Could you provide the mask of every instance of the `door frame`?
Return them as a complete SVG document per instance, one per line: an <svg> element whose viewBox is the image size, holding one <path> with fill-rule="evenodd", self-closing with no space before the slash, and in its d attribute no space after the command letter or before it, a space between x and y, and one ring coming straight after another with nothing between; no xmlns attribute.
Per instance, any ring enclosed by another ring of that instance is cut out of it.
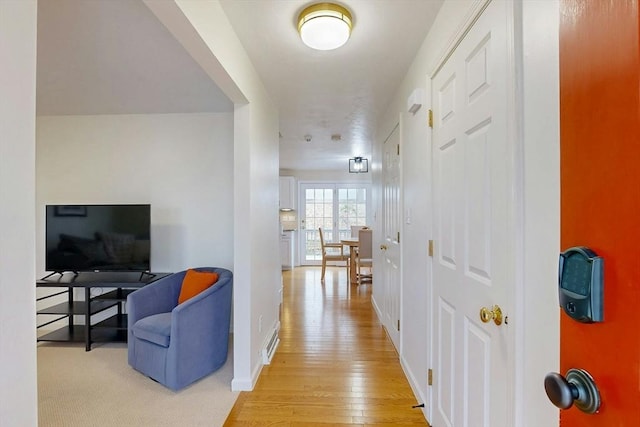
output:
<svg viewBox="0 0 640 427"><path fill-rule="evenodd" d="M508 292L508 307L506 311L510 321L510 352L508 389L511 399L508 403L508 417L514 427L541 425L557 426L559 422L558 412L547 400L542 387L544 376L550 370L559 368L559 315L556 286L557 280L557 256L559 249L559 77L558 72L559 0L529 4L523 0L515 0L508 5L510 17L507 30L510 44L509 48L508 67L515 77L508 82L508 110L509 136L513 142L509 147L509 164L512 188L512 240L515 262L512 268L515 282ZM446 44L426 79L427 93L432 93L431 81L481 14L492 0L480 0L469 7L468 13ZM429 365L433 368L435 343L432 311L429 335ZM425 415L431 420L436 390L430 390ZM427 307L433 308L433 276L430 277ZM534 143L537 153L526 148ZM523 95L536 93L537 99ZM428 100L430 109L433 105L432 95Z"/></svg>
<svg viewBox="0 0 640 427"><path fill-rule="evenodd" d="M402 338L400 322L403 316L402 304L403 292L403 240L396 240L397 274L395 278L397 283L392 283L393 277L391 267L387 261L386 248L384 252L380 247L379 275L381 279L377 288L383 291L376 291L376 298L372 298L372 303L389 337L399 354L402 354ZM385 245L393 245L393 241L389 241L386 235L388 201L386 192L387 178L387 169L385 153L388 148L387 144L397 131L397 142L398 152L397 156L399 181L398 186L398 199L396 208L397 222L399 237L404 234L403 217L403 188L402 153L404 117L400 114L397 122L382 143L381 171L381 219L379 228L380 242ZM396 319L390 318L389 314L395 314ZM392 296L391 290L395 290L396 294Z"/></svg>

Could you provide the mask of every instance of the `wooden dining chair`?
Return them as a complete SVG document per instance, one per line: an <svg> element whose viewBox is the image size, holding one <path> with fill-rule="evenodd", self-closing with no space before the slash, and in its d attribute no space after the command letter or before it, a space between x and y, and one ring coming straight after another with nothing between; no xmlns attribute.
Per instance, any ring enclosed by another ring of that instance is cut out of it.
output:
<svg viewBox="0 0 640 427"><path fill-rule="evenodd" d="M344 253L344 247L341 243L325 242L322 229L320 226L319 232L322 254L322 262L321 281L324 281L325 274L327 262L344 262L347 269L347 277L349 277L349 255Z"/></svg>
<svg viewBox="0 0 640 427"><path fill-rule="evenodd" d="M352 225L351 227L350 225L351 233L351 237L354 238L358 238L359 236L359 234L358 234L360 230L367 230L371 228L365 225L361 226L356 226Z"/></svg>
<svg viewBox="0 0 640 427"><path fill-rule="evenodd" d="M360 229L364 228L366 226L356 226L352 225L351 227L350 225L351 233L351 237L354 238L358 238L358 234Z"/></svg>
<svg viewBox="0 0 640 427"><path fill-rule="evenodd" d="M372 246L372 230L367 228L365 229L359 229L358 236L359 246L356 255L356 263L358 282L358 286L364 282L372 282L373 253ZM368 268L368 274L362 274L362 268Z"/></svg>

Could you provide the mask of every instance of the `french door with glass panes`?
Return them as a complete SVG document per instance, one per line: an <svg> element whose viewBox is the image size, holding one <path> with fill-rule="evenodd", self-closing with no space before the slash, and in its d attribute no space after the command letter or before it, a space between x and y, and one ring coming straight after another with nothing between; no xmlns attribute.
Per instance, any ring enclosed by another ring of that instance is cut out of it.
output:
<svg viewBox="0 0 640 427"><path fill-rule="evenodd" d="M301 182L299 199L300 203L300 259L302 265L321 265L322 255L319 234L319 228L323 229L323 236L326 242L337 242L342 238L351 237L351 226L361 226L368 225L369 197L368 198L369 185L359 184L317 183Z"/></svg>

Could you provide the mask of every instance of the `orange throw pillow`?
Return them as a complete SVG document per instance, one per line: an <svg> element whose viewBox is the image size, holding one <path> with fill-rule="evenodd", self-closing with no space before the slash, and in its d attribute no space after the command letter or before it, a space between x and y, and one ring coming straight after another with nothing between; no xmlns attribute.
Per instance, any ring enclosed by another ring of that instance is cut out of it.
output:
<svg viewBox="0 0 640 427"><path fill-rule="evenodd" d="M197 295L214 284L218 279L218 273L212 272L200 272L189 268L186 273L182 283L180 294L178 300L178 305L189 299Z"/></svg>

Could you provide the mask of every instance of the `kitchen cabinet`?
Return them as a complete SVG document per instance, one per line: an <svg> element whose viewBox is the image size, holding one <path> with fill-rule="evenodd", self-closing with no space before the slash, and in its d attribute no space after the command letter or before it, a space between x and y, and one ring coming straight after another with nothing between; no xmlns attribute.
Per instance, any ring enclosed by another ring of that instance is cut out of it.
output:
<svg viewBox="0 0 640 427"><path fill-rule="evenodd" d="M286 176L281 176L279 182L279 208L282 210L295 210L295 181L294 177Z"/></svg>
<svg viewBox="0 0 640 427"><path fill-rule="evenodd" d="M281 252L281 258L282 270L289 270L293 268L294 261L293 248L294 241L293 236L293 232L283 232L281 235L281 240L280 244Z"/></svg>

